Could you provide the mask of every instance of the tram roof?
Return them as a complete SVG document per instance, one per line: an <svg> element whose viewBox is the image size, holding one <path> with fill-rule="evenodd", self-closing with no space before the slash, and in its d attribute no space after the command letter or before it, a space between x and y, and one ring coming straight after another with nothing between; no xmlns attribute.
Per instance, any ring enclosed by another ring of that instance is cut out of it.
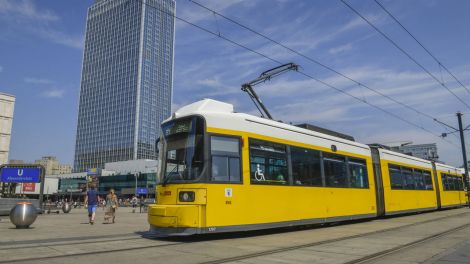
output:
<svg viewBox="0 0 470 264"><path fill-rule="evenodd" d="M429 168L433 167L431 161L412 156L402 153L391 150L383 149L384 148L379 148L380 156L385 159L393 162L393 161L401 163L419 166Z"/></svg>
<svg viewBox="0 0 470 264"><path fill-rule="evenodd" d="M454 167L449 165L438 163L436 163L436 169L442 171L448 172L451 173L455 173L460 174L462 169Z"/></svg>
<svg viewBox="0 0 470 264"><path fill-rule="evenodd" d="M242 124L248 129L254 129L256 133L256 125L263 125L267 126L271 129L276 128L283 130L287 132L292 132L324 139L348 145L351 147L357 147L366 150L370 149L368 145L349 140L342 137L335 136L305 128L280 122L243 113L236 113L232 104L218 101L211 99L205 99L185 106L177 110L168 121L172 119L197 114L205 117L209 127L215 127L229 129L240 130L240 126L236 126Z"/></svg>

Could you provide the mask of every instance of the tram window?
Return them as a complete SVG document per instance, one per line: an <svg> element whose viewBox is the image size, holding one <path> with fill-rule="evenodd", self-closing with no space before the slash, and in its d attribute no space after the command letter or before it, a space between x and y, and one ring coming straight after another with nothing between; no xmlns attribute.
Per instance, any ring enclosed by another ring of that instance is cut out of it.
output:
<svg viewBox="0 0 470 264"><path fill-rule="evenodd" d="M251 183L258 184L287 184L288 177L287 160L286 146L284 145L271 142L253 139L250 139L249 143L250 153L250 175Z"/></svg>
<svg viewBox="0 0 470 264"><path fill-rule="evenodd" d="M447 175L448 189L448 190L452 191L455 190L454 181L454 177L449 175Z"/></svg>
<svg viewBox="0 0 470 264"><path fill-rule="evenodd" d="M448 177L446 174L441 174L442 181L443 187L445 191L450 190L449 188Z"/></svg>
<svg viewBox="0 0 470 264"><path fill-rule="evenodd" d="M324 157L323 160L326 183L326 186L331 187L348 187L347 176L345 157L333 154L328 153L324 153Z"/></svg>
<svg viewBox="0 0 470 264"><path fill-rule="evenodd" d="M403 179L402 175L400 171L400 167L398 166L393 165L389 165L389 173L391 185L391 189L403 189Z"/></svg>
<svg viewBox="0 0 470 264"><path fill-rule="evenodd" d="M315 150L307 149L296 147L291 147L291 159L293 179L295 185L320 186L322 186L321 163L320 152Z"/></svg>
<svg viewBox="0 0 470 264"><path fill-rule="evenodd" d="M368 188L368 176L367 172L366 161L362 159L349 158L348 162L350 177L350 187L355 188Z"/></svg>
<svg viewBox="0 0 470 264"><path fill-rule="evenodd" d="M428 171L423 171L424 180L425 184L425 189L428 190L433 190L433 185L431 173Z"/></svg>
<svg viewBox="0 0 470 264"><path fill-rule="evenodd" d="M425 190L425 182L423 176L423 171L418 169L414 169L413 172L413 176L415 179L416 185L416 189L419 190Z"/></svg>
<svg viewBox="0 0 470 264"><path fill-rule="evenodd" d="M404 182L404 189L411 190L417 189L416 188L416 184L415 179L413 176L412 169L408 168L402 167L402 171Z"/></svg>
<svg viewBox="0 0 470 264"><path fill-rule="evenodd" d="M462 182L462 177L458 177L459 189L461 191L465 190L464 189L463 180Z"/></svg>
<svg viewBox="0 0 470 264"><path fill-rule="evenodd" d="M239 138L231 137L211 136L212 173L212 181L221 182L241 182L240 161L240 142Z"/></svg>
<svg viewBox="0 0 470 264"><path fill-rule="evenodd" d="M460 189L459 184L459 178L456 176L454 176L454 185L455 189L454 190L458 191Z"/></svg>
<svg viewBox="0 0 470 264"><path fill-rule="evenodd" d="M215 181L229 181L230 177L229 176L229 172L228 167L229 169L228 159L227 157L213 156L212 157L212 180Z"/></svg>
<svg viewBox="0 0 470 264"><path fill-rule="evenodd" d="M460 181L458 177L449 175L444 173L442 174L441 175L442 179L444 188L444 190L448 191L452 191L457 190L460 188L459 185L459 181Z"/></svg>
<svg viewBox="0 0 470 264"><path fill-rule="evenodd" d="M457 189L456 187L456 183L455 178L457 177L453 176L448 177L451 179L451 190L453 190L453 191Z"/></svg>
<svg viewBox="0 0 470 264"><path fill-rule="evenodd" d="M459 184L458 180L459 181L458 177L455 176L451 176L453 180L453 190L459 190Z"/></svg>

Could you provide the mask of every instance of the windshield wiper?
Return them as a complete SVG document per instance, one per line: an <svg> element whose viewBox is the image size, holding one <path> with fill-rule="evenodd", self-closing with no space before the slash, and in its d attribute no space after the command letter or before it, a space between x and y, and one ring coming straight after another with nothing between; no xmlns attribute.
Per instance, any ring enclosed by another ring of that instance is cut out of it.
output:
<svg viewBox="0 0 470 264"><path fill-rule="evenodd" d="M173 174L178 167L178 163L171 171L166 174L163 180L162 185L163 186L165 186L173 176L177 174Z"/></svg>

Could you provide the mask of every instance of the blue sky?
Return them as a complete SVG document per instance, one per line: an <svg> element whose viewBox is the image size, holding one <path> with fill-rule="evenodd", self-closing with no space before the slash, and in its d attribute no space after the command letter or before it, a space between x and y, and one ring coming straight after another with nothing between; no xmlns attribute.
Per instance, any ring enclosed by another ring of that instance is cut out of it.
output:
<svg viewBox="0 0 470 264"><path fill-rule="evenodd" d="M17 100L12 135L10 159L34 160L44 155L56 155L61 162L72 163L75 139L86 12L92 0L40 0L0 0L0 91L16 95ZM338 0L332 1L257 0L253 1L201 1L203 4L349 76L391 97L457 127L455 111L464 111L464 122L470 124L470 109L460 102ZM292 72L255 88L276 119L294 123L307 122L353 135L357 140L364 143L410 141L417 143L437 143L441 159L452 165L462 165L458 138L451 136L447 138L452 144L386 114L297 73ZM248 96L240 91L240 84L257 77L263 71L277 65L273 62L177 20L176 31L173 111L181 106L203 98L210 98L234 103L236 111L258 114ZM394 15L448 68L470 89L469 14L470 2L437 0L406 1L379 0ZM177 15L279 61L298 63L304 72L350 93L431 131L436 135L447 131L444 127L427 118L390 101L219 17L186 0L177 1ZM372 0L350 0L349 3L388 35L466 102L470 102L470 94L453 80Z"/></svg>

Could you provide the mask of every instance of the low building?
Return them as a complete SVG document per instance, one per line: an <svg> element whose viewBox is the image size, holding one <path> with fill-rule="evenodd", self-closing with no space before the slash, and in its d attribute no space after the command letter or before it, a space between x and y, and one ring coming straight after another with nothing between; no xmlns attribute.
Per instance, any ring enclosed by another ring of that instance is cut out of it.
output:
<svg viewBox="0 0 470 264"><path fill-rule="evenodd" d="M13 121L15 100L15 96L3 93L0 92L0 165L7 164L8 160L10 148L10 143L12 127Z"/></svg>
<svg viewBox="0 0 470 264"><path fill-rule="evenodd" d="M59 179L58 194L65 196L69 194L74 197L78 194L83 196L89 182L97 181L99 195L104 196L112 187L119 197L130 197L137 194L138 196L155 197L155 188L158 181L157 177L158 161L152 160L132 160L128 161L106 163L104 170L93 171L93 176L87 174L87 172L75 173L70 173L58 175L51 175Z"/></svg>
<svg viewBox="0 0 470 264"><path fill-rule="evenodd" d="M404 145L399 147L399 151L405 154L406 154L424 159L431 160L437 160L438 158L437 147L436 143L429 143L431 144L426 144Z"/></svg>
<svg viewBox="0 0 470 264"><path fill-rule="evenodd" d="M71 165L61 164L59 162L55 156L43 156L40 160L35 160L34 164L38 164L42 165L45 169L45 174L48 175L56 175L70 173L72 172L72 167Z"/></svg>
<svg viewBox="0 0 470 264"><path fill-rule="evenodd" d="M123 174L146 173L157 173L158 162L156 160L144 159L138 160L133 160L117 162L105 163L105 171L114 172L117 174Z"/></svg>
<svg viewBox="0 0 470 264"><path fill-rule="evenodd" d="M385 146L391 150L402 153L412 156L428 160L431 160L442 163L444 162L438 161L439 156L438 155L437 147L436 143L422 144L411 144L414 142L408 141L403 142L385 143L381 144Z"/></svg>
<svg viewBox="0 0 470 264"><path fill-rule="evenodd" d="M31 198L37 197L40 193L41 184L39 183L17 183L17 185L15 191L16 194L22 194L27 196ZM43 194L48 195L52 195L58 192L58 184L59 180L58 178L50 177L46 177L45 179L45 183L44 187Z"/></svg>
<svg viewBox="0 0 470 264"><path fill-rule="evenodd" d="M19 160L13 159L11 160L10 160L8 164L13 165L23 165L27 163L23 160Z"/></svg>

